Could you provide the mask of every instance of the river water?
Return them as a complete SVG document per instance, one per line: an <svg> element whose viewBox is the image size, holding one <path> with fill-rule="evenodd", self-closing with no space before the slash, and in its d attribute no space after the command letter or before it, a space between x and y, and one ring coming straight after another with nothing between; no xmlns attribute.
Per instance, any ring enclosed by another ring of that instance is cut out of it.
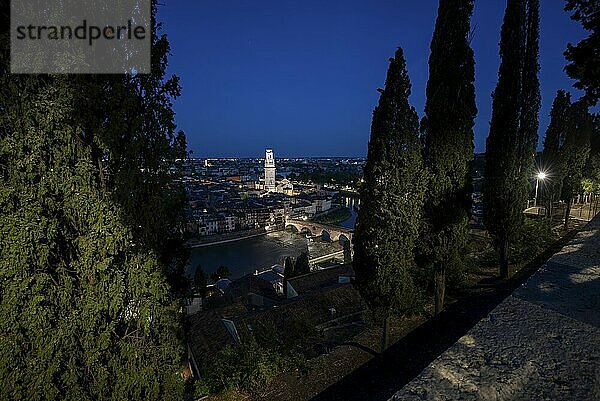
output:
<svg viewBox="0 0 600 401"><path fill-rule="evenodd" d="M357 209L360 204L358 197L341 197L340 199L343 206L347 207L351 212L351 217L344 221L340 225L346 228L354 229L356 221L357 215Z"/></svg>
<svg viewBox="0 0 600 401"><path fill-rule="evenodd" d="M208 275L222 265L227 266L231 273L231 279L235 279L257 270L262 270L276 264L282 264L287 256L297 257L303 252L309 251L311 259L317 255L326 254L341 249L340 245L335 243L311 242L302 235L287 231L282 231L237 241L190 249L189 273L192 275L199 264Z"/></svg>
<svg viewBox="0 0 600 401"><path fill-rule="evenodd" d="M332 243L316 240L310 241L302 235L288 231L281 231L260 236L237 241L195 248L191 248L188 272L192 277L198 265L202 266L203 270L209 275L222 265L227 266L231 273L231 279L239 278L256 270L262 270L276 264L282 264L287 256L297 257L303 252L309 251L309 258L313 258L342 250L342 245L338 243ZM343 197L340 202L352 211L352 216L340 225L347 228L354 228L357 213L354 206L359 202L356 198L348 197Z"/></svg>

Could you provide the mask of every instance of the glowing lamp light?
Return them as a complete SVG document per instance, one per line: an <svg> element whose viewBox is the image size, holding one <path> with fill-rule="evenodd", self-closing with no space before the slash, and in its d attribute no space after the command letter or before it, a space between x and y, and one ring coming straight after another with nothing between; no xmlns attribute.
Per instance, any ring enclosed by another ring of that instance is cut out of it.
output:
<svg viewBox="0 0 600 401"><path fill-rule="evenodd" d="M540 180L545 180L547 178L547 174L544 172L540 172L537 174L537 178Z"/></svg>

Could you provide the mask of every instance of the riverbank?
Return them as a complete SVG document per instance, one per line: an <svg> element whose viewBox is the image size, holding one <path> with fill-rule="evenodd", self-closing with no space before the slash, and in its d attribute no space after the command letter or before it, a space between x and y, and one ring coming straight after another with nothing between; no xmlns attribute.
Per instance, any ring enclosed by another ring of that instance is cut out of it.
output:
<svg viewBox="0 0 600 401"><path fill-rule="evenodd" d="M334 253L343 249L339 243L331 243L323 241L309 241L305 235L283 230L243 239L238 239L233 242L227 242L192 248L189 249L190 256L186 273L189 277L193 277L195 270L199 265L208 276L217 270L219 266L227 266L231 273L230 279L240 278L246 274L278 264L283 264L286 257L297 257L302 253L308 251L311 259Z"/></svg>
<svg viewBox="0 0 600 401"><path fill-rule="evenodd" d="M284 229L283 225L270 229L263 228L252 230L248 230L206 237L206 239L191 239L186 242L186 247L191 248L197 248L233 242L253 238L272 233L285 230Z"/></svg>
<svg viewBox="0 0 600 401"><path fill-rule="evenodd" d="M339 192L337 193L341 196L358 197L359 195L358 191L345 190L341 189L334 189L334 190Z"/></svg>

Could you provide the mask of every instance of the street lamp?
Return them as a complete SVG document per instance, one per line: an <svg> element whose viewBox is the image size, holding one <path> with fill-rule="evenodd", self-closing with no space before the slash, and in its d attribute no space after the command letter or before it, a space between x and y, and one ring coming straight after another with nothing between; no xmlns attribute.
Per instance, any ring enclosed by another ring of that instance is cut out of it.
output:
<svg viewBox="0 0 600 401"><path fill-rule="evenodd" d="M546 173L542 171L543 172L538 172L536 175L536 184L535 191L534 206L537 207L538 192L539 182L539 181L543 181L547 178L547 174Z"/></svg>

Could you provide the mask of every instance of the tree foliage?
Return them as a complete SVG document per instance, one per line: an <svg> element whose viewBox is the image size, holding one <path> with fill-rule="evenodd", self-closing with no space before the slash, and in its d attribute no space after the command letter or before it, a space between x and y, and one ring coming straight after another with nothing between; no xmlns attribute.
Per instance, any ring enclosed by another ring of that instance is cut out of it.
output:
<svg viewBox="0 0 600 401"><path fill-rule="evenodd" d="M558 239L556 234L552 230L550 224L544 220L526 219L520 234L520 240L512 244L511 245L511 255L513 255L513 260L518 263L530 261L535 256L539 255L551 246Z"/></svg>
<svg viewBox="0 0 600 401"><path fill-rule="evenodd" d="M228 278L231 274L229 268L226 266L219 266L215 272L211 273L211 279L216 282L220 279Z"/></svg>
<svg viewBox="0 0 600 401"><path fill-rule="evenodd" d="M539 70L539 0L508 0L501 33L500 50L501 61L498 82L493 95L493 107L490 131L486 145L486 163L483 189L484 205L484 221L489 232L493 235L499 255L501 277L509 276L508 264L509 260L508 245L518 237L524 220L523 213L529 193L529 183L537 141L538 118L540 99L538 74Z"/></svg>
<svg viewBox="0 0 600 401"><path fill-rule="evenodd" d="M548 180L543 183L544 187L544 194L547 201L547 207L550 209L552 202L559 200L561 193L564 174L564 167L560 151L565 141L569 118L569 112L571 105L571 94L560 89L555 96L550 114L550 121L544 139L543 150L541 156L541 170L545 172L548 176Z"/></svg>
<svg viewBox="0 0 600 401"><path fill-rule="evenodd" d="M574 196L581 191L581 184L584 174L584 170L590 151L590 140L593 129L593 120L588 111L588 104L581 100L572 105L569 110L567 126L564 142L560 149L560 155L562 171L562 178L561 199L566 202L567 206L565 217L565 226L568 226L568 222L570 211L570 205Z"/></svg>
<svg viewBox="0 0 600 401"><path fill-rule="evenodd" d="M252 341L247 344L229 345L224 348L216 355L204 377L198 383L195 396L200 397L208 394L236 390L241 390L251 394L259 393L285 366L287 362L285 358L277 352L260 346L257 342Z"/></svg>
<svg viewBox="0 0 600 401"><path fill-rule="evenodd" d="M202 266L198 265L195 270L193 279L196 290L197 291L203 296L206 294L207 288L207 278L206 274L203 269Z"/></svg>
<svg viewBox="0 0 600 401"><path fill-rule="evenodd" d="M587 163L586 162L585 176L589 179L596 183L596 185L600 185L600 115L596 114L593 117L593 123L592 130L590 138L590 152Z"/></svg>
<svg viewBox="0 0 600 401"><path fill-rule="evenodd" d="M290 258L289 256L285 258L284 265L284 277L289 278L293 277L295 268L294 262L291 257Z"/></svg>
<svg viewBox="0 0 600 401"><path fill-rule="evenodd" d="M568 75L578 81L573 85L579 89L585 90L586 94L586 101L594 106L600 98L600 3L596 0L567 0L565 10L572 13L572 19L581 23L583 28L590 32L589 36L579 42L575 45L569 43L564 55L569 62L565 69Z"/></svg>
<svg viewBox="0 0 600 401"><path fill-rule="evenodd" d="M176 131L170 101L180 93L177 77L165 78L169 45L165 36L158 36L159 24L153 18L152 75L63 76L9 75L8 38L4 33L0 38L0 249L0 363L0 399L56 400L146 399L150 400L181 399L183 388L180 372L185 350L181 342L178 306L173 297L167 278L179 262L166 248L167 243L176 244L172 229L182 200L181 191L172 184L177 167L174 160L185 157L185 137Z"/></svg>
<svg viewBox="0 0 600 401"><path fill-rule="evenodd" d="M548 174L548 180L544 184L549 207L554 201L561 200L567 202L567 209L565 215L565 224L567 224L570 211L570 204L574 195L580 191L583 177L589 174L593 158L590 144L594 136L595 124L593 116L588 112L588 104L583 99L572 104L570 100L570 94L559 89L554 100L550 116L551 120L544 139L544 148L542 154L542 169Z"/></svg>
<svg viewBox="0 0 600 401"><path fill-rule="evenodd" d="M426 176L419 139L419 122L415 109L410 106L408 99L411 88L403 52L400 47L390 61L385 86L373 114L367 161L364 173L364 183L360 190L361 204L355 230L355 254L354 265L357 287L370 307L400 313L417 308L420 300L420 292L414 280L414 250L419 231Z"/></svg>
<svg viewBox="0 0 600 401"><path fill-rule="evenodd" d="M294 275L302 275L310 272L309 257L308 252L302 252L297 258L295 263L293 273L294 271Z"/></svg>
<svg viewBox="0 0 600 401"><path fill-rule="evenodd" d="M440 0L437 19L431 46L431 53L429 61L429 79L427 85L427 98L422 130L425 144L425 161L431 173L425 216L427 223L423 237L425 245L422 250L435 273L436 312L440 311L443 305L446 271L459 271L463 269L468 246L468 219L471 203L470 163L473 159L473 129L476 112L474 80L474 55L469 43L470 21L473 10L473 0Z"/></svg>

